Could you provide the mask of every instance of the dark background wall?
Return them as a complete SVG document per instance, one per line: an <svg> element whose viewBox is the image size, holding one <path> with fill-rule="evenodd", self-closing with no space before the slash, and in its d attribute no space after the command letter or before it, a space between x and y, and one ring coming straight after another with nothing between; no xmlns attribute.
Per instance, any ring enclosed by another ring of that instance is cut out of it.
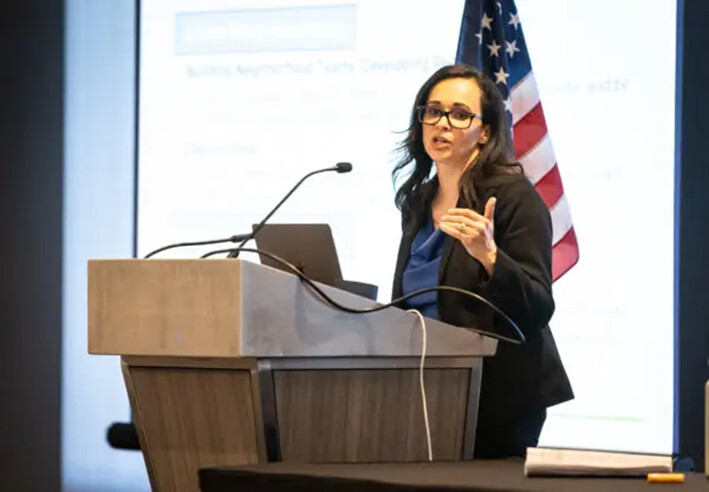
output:
<svg viewBox="0 0 709 492"><path fill-rule="evenodd" d="M0 5L0 280L0 490L47 491L59 490L61 481L60 432L62 260L64 33L64 0L9 0ZM704 462L703 385L709 378L709 253L709 166L705 161L709 153L704 118L709 112L709 52L705 49L709 16L709 3L704 0L679 0L678 27L684 30L678 44L677 152L678 160L678 244L676 396L678 452L692 456L701 469Z"/></svg>
<svg viewBox="0 0 709 492"><path fill-rule="evenodd" d="M54 491L60 488L60 431L62 260L63 62L63 0L11 0L0 2L0 348L0 491Z"/></svg>
<svg viewBox="0 0 709 492"><path fill-rule="evenodd" d="M709 378L709 135L706 118L709 113L709 52L706 48L709 36L709 3L705 0L678 0L678 42L677 59L678 67L677 90L677 139L679 212L678 217L678 287L675 389L676 395L675 407L679 428L675 435L680 453L693 457L699 469L704 469L704 386Z"/></svg>

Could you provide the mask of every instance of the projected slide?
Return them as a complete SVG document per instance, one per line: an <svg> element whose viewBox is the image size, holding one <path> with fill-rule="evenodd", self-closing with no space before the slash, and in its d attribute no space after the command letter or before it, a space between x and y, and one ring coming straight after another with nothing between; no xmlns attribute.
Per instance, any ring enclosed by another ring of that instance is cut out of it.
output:
<svg viewBox="0 0 709 492"><path fill-rule="evenodd" d="M400 217L394 206L391 174L397 143L403 138L416 90L437 67L454 62L464 2L460 0L428 2L367 0L344 2L313 1L141 0L138 201L138 255L171 242L218 238L249 231L306 172L348 161L355 167L351 174L321 174L307 181L270 221L331 223L344 278L378 284L381 299L388 301L400 232ZM517 4L580 247L581 262L554 285L557 309L551 324L576 394L575 401L551 408L541 441L548 445L669 452L672 447L674 93L675 1L659 0L649 10L645 1L517 0ZM211 248L168 251L163 257L195 258Z"/></svg>

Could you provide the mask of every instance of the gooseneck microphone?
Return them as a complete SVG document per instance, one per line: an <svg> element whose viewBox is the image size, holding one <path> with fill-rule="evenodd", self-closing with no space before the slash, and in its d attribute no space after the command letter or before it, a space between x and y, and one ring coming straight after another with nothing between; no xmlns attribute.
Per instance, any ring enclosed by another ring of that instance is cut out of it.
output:
<svg viewBox="0 0 709 492"><path fill-rule="evenodd" d="M301 178L295 185L261 221L253 230L251 234L247 235L237 247L228 254L227 258L237 258L239 254L239 248L243 247L249 240L253 239L268 220L281 206L295 191L306 179L316 174L327 172L347 173L352 171L352 164L348 162L339 162L333 167L325 168L310 172Z"/></svg>
<svg viewBox="0 0 709 492"><path fill-rule="evenodd" d="M352 169L352 164L348 162L341 162L332 167L313 171L304 176L285 196L276 206L257 226L251 233L234 235L227 238L199 241L183 242L166 245L150 252L143 258L147 259L163 251L179 247L198 246L225 243L229 242L234 243L241 242L237 247L241 247L247 242L252 239L265 223L280 207L301 184L309 177L318 173L334 171L338 173L349 173ZM233 252L227 257L234 258L238 257L238 251Z"/></svg>
<svg viewBox="0 0 709 492"><path fill-rule="evenodd" d="M353 167L351 163L347 162L339 162L334 168L334 170L339 173L347 173L351 171Z"/></svg>

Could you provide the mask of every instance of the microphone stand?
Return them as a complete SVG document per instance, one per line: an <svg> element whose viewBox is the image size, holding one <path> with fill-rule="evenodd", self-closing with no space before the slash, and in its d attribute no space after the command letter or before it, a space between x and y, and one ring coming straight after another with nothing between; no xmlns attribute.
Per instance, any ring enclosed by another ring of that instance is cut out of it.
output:
<svg viewBox="0 0 709 492"><path fill-rule="evenodd" d="M253 239L268 220L281 206L300 186L305 180L314 175L325 172L330 172L334 171L338 173L346 173L351 171L352 167L351 163L343 162L339 162L336 166L313 171L302 177L295 185L261 221L257 224L252 233L247 236L236 248L242 248L249 240ZM227 258L238 258L240 251L236 249L227 255Z"/></svg>

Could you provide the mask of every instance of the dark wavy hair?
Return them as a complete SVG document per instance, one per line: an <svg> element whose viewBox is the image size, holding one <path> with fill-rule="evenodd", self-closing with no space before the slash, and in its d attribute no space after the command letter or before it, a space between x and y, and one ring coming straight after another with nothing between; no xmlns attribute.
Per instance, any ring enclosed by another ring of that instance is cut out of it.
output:
<svg viewBox="0 0 709 492"><path fill-rule="evenodd" d="M473 67L462 64L443 66L433 74L419 90L412 108L409 128L396 151L400 157L392 172L392 177L395 183L402 174L408 172L413 162L413 167L408 177L398 189L395 196L395 204L402 212L406 224L413 219L420 220L426 215L427 208L437 189L437 177L431 177L433 161L424 149L422 125L417 118L417 106L425 105L434 86L444 80L454 78L474 79L481 91L482 125L488 128L488 140L482 147L476 161L466 169L460 179L459 194L466 206L480 211L484 205L481 201L493 178L501 175L522 174L521 164L512 161L511 143L508 122L503 100L494 82Z"/></svg>

